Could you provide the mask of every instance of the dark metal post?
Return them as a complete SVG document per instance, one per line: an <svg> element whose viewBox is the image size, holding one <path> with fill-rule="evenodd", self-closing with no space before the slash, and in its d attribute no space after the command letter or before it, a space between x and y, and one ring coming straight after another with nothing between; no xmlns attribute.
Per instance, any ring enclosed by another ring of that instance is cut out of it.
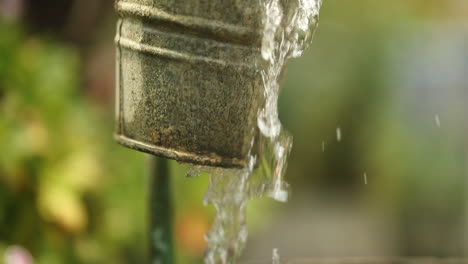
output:
<svg viewBox="0 0 468 264"><path fill-rule="evenodd" d="M174 260L172 228L173 213L172 208L171 196L170 173L168 159L151 156L149 162L149 200L150 235L149 240L150 244L150 264L173 264Z"/></svg>

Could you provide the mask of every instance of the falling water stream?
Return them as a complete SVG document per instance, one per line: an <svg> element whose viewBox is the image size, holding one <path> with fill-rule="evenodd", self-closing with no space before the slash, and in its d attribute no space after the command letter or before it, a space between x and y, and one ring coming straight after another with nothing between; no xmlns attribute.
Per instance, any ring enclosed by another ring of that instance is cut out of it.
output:
<svg viewBox="0 0 468 264"><path fill-rule="evenodd" d="M187 175L193 177L205 172L209 174L210 184L204 199L205 204L212 204L217 212L211 231L207 234L208 248L205 258L205 264L227 264L234 263L239 256L247 240L246 211L247 202L252 199L268 196L282 202L288 201L288 185L283 179L289 153L292 146L292 137L283 129L278 116L278 98L280 87L280 77L286 63L291 57L299 57L311 42L315 30L318 24L319 11L322 0L293 0L289 1L271 0L259 0L264 12L263 21L264 27L261 51L257 64L258 70L262 77L264 90L264 103L258 111L257 124L261 135L257 138L258 142L251 142L251 150L255 144L259 144L263 150L261 154L257 154L250 151L248 157L248 166L241 169L232 169L192 166Z"/></svg>

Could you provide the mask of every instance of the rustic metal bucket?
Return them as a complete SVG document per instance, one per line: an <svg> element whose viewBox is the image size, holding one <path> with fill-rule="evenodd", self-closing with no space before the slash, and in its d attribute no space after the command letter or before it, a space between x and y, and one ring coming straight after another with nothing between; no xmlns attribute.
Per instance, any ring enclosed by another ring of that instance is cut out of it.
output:
<svg viewBox="0 0 468 264"><path fill-rule="evenodd" d="M118 0L116 4L116 9L120 16L116 35L117 53L116 115L117 123L115 137L118 142L128 147L156 155L201 165L229 167L238 167L245 166L252 139L257 135L256 116L262 100L262 79L256 67L256 61L260 55L261 35L261 8L258 0Z"/></svg>

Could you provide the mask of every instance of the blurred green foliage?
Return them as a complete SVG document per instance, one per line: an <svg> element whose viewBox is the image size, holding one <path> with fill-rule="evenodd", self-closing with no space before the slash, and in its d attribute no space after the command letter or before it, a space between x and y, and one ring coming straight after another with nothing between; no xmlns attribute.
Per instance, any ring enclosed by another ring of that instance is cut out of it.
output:
<svg viewBox="0 0 468 264"><path fill-rule="evenodd" d="M144 254L144 247L134 247L133 243L144 244L144 199L140 191L143 186L144 177L135 177L143 174L141 156L136 156L122 148L117 147L108 133L113 121L85 98L79 88L80 82L81 62L76 50L51 39L25 35L23 29L16 24L0 24L0 108L0 144L2 151L0 158L0 250L9 245L18 244L28 248L39 263L120 263L139 262Z"/></svg>

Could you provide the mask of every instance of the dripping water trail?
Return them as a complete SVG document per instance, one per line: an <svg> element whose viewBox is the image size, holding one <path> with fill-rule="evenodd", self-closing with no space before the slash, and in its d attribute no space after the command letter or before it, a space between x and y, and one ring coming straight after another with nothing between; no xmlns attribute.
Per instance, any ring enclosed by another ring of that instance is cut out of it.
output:
<svg viewBox="0 0 468 264"><path fill-rule="evenodd" d="M241 253L247 240L246 207L249 200L262 197L269 196L279 201L285 202L288 197L288 187L283 178L292 144L292 137L283 129L278 116L278 99L280 87L280 76L288 60L293 57L299 57L305 49L309 46L318 23L318 17L321 0L297 0L289 1L287 6L281 0L258 0L264 11L263 20L263 34L261 52L256 66L263 83L264 100L258 110L257 123L259 134L256 138L256 142L252 141L247 159L250 163L243 169L232 169L197 167L190 167L189 176L196 176L206 171L210 178L210 185L204 199L205 204L212 204L215 208L217 213L211 230L206 236L208 247L205 258L205 264L227 264L234 263ZM258 153L254 152L254 146L260 146Z"/></svg>

